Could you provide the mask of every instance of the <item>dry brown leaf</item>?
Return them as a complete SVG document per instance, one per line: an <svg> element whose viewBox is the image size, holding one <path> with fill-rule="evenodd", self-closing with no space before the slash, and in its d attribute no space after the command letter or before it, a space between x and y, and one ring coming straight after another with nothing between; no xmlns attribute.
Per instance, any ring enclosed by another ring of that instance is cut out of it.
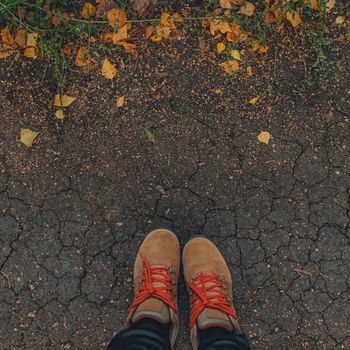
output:
<svg viewBox="0 0 350 350"><path fill-rule="evenodd" d="M91 59L89 54L87 50L84 49L86 48L80 47L76 56L75 60L75 64L80 67L82 67L86 66L91 63Z"/></svg>
<svg viewBox="0 0 350 350"><path fill-rule="evenodd" d="M55 117L60 120L63 120L64 118L64 111L60 109L58 110L56 110L55 113Z"/></svg>
<svg viewBox="0 0 350 350"><path fill-rule="evenodd" d="M326 11L329 12L330 12L335 5L336 1L337 0L328 0L326 4Z"/></svg>
<svg viewBox="0 0 350 350"><path fill-rule="evenodd" d="M128 38L127 26L126 25L118 29L117 33L112 34L112 40L114 44L115 44L120 41L124 40Z"/></svg>
<svg viewBox="0 0 350 350"><path fill-rule="evenodd" d="M7 58L12 55L12 52L9 50L5 50L1 51L0 49L0 59L4 59Z"/></svg>
<svg viewBox="0 0 350 350"><path fill-rule="evenodd" d="M151 37L153 33L154 27L153 25L148 25L145 30L145 39L147 40Z"/></svg>
<svg viewBox="0 0 350 350"><path fill-rule="evenodd" d="M54 106L57 107L66 107L68 106L76 100L76 97L68 96L70 95L64 95L56 94L54 97Z"/></svg>
<svg viewBox="0 0 350 350"><path fill-rule="evenodd" d="M268 47L261 45L257 40L253 40L252 43L252 49L254 52L265 53L268 51Z"/></svg>
<svg viewBox="0 0 350 350"><path fill-rule="evenodd" d="M34 60L37 56L37 52L36 48L32 47L28 47L24 49L24 51L23 55L28 58L33 58Z"/></svg>
<svg viewBox="0 0 350 350"><path fill-rule="evenodd" d="M249 77L252 76L253 72L252 71L252 67L250 66L248 66L246 70L247 72L247 74Z"/></svg>
<svg viewBox="0 0 350 350"><path fill-rule="evenodd" d="M106 58L105 58L102 65L101 69L101 73L105 78L109 79L113 79L115 76L117 72L116 67Z"/></svg>
<svg viewBox="0 0 350 350"><path fill-rule="evenodd" d="M26 316L30 318L35 318L37 314L37 311L35 310L33 311L32 311L28 313L27 314Z"/></svg>
<svg viewBox="0 0 350 350"><path fill-rule="evenodd" d="M244 4L237 13L242 14L248 16L252 16L254 13L255 9L255 5L249 2L245 2Z"/></svg>
<svg viewBox="0 0 350 350"><path fill-rule="evenodd" d="M127 20L127 16L124 10L123 10L119 8L113 8L112 10L108 11L107 15L107 19L111 27L112 26L114 28L120 28L126 25L125 20Z"/></svg>
<svg viewBox="0 0 350 350"><path fill-rule="evenodd" d="M235 60L231 60L224 62L218 65L223 68L226 73L231 75L239 69L239 62Z"/></svg>
<svg viewBox="0 0 350 350"><path fill-rule="evenodd" d="M271 134L267 131L261 131L258 136L258 141L262 143L268 144L270 140L271 136Z"/></svg>
<svg viewBox="0 0 350 350"><path fill-rule="evenodd" d="M254 105L256 104L259 98L257 97L255 97L251 99L248 101L249 104Z"/></svg>
<svg viewBox="0 0 350 350"><path fill-rule="evenodd" d="M18 29L15 37L15 41L18 45L19 46L23 48L28 47L35 47L37 46L36 42L37 34L35 33L31 33L27 32L27 34L25 29L19 28L21 29Z"/></svg>
<svg viewBox="0 0 350 350"><path fill-rule="evenodd" d="M120 46L123 46L126 53L135 53L136 51L136 44L129 43L124 41L120 41L120 42L115 43Z"/></svg>
<svg viewBox="0 0 350 350"><path fill-rule="evenodd" d="M85 3L82 9L81 14L83 18L88 18L94 16L96 13L96 7L92 4L88 2L86 3Z"/></svg>
<svg viewBox="0 0 350 350"><path fill-rule="evenodd" d="M302 21L301 17L298 12L292 12L288 11L286 14L286 19L291 23L294 28L298 26L302 23Z"/></svg>
<svg viewBox="0 0 350 350"><path fill-rule="evenodd" d="M228 0L220 0L220 7L226 9L231 9L232 7L231 2Z"/></svg>
<svg viewBox="0 0 350 350"><path fill-rule="evenodd" d="M345 21L345 16L337 16L335 22L336 24L340 25L344 23Z"/></svg>
<svg viewBox="0 0 350 350"><path fill-rule="evenodd" d="M66 45L66 47L65 45L62 49L62 51L66 56L70 56L72 51L72 47Z"/></svg>
<svg viewBox="0 0 350 350"><path fill-rule="evenodd" d="M119 96L118 98L117 96L116 103L117 108L119 108L123 106L125 102L125 96Z"/></svg>
<svg viewBox="0 0 350 350"><path fill-rule="evenodd" d="M23 128L20 131L20 142L21 142L28 147L32 147L33 143L35 139L39 134L39 132L33 131L29 129Z"/></svg>
<svg viewBox="0 0 350 350"><path fill-rule="evenodd" d="M219 42L221 43L217 43L216 47L217 51L218 54L222 53L224 50L225 52L226 46L223 42Z"/></svg>
<svg viewBox="0 0 350 350"><path fill-rule="evenodd" d="M1 30L0 35L3 43L9 46L10 46L14 45L15 41L14 38L9 29L7 25L6 27L5 27Z"/></svg>
<svg viewBox="0 0 350 350"><path fill-rule="evenodd" d="M139 15L143 14L150 6L155 4L156 2L156 0L131 0L131 5L133 10Z"/></svg>

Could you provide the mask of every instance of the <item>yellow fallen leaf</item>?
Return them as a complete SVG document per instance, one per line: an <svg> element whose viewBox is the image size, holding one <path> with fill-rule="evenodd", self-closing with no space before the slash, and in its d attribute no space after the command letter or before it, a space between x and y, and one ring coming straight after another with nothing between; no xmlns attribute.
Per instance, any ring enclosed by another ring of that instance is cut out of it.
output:
<svg viewBox="0 0 350 350"><path fill-rule="evenodd" d="M32 147L33 142L35 139L39 134L39 132L36 132L29 129L23 128L20 131L20 142L21 142L28 147Z"/></svg>
<svg viewBox="0 0 350 350"><path fill-rule="evenodd" d="M239 61L241 60L240 52L237 50L231 50L230 55L231 53L231 57Z"/></svg>
<svg viewBox="0 0 350 350"><path fill-rule="evenodd" d="M88 18L94 16L96 12L96 8L93 4L89 3L85 3L82 9L81 14L83 18Z"/></svg>
<svg viewBox="0 0 350 350"><path fill-rule="evenodd" d="M120 41L124 40L128 38L127 27L126 25L118 29L117 33L112 34L112 40L115 45L118 41Z"/></svg>
<svg viewBox="0 0 350 350"><path fill-rule="evenodd" d="M108 79L113 79L115 76L117 72L117 71L114 65L106 58L105 58L102 65L101 72L104 77Z"/></svg>
<svg viewBox="0 0 350 350"><path fill-rule="evenodd" d="M331 11L331 9L335 6L336 0L328 0L326 4L326 10L327 12Z"/></svg>
<svg viewBox="0 0 350 350"><path fill-rule="evenodd" d="M68 106L76 100L76 97L72 97L72 96L56 94L54 97L54 106L57 107L66 107Z"/></svg>
<svg viewBox="0 0 350 350"><path fill-rule="evenodd" d="M62 110L56 110L55 113L55 117L60 120L63 120L64 118L64 111Z"/></svg>
<svg viewBox="0 0 350 350"><path fill-rule="evenodd" d="M252 49L254 52L265 53L268 51L268 47L261 45L257 40L253 40L252 43Z"/></svg>
<svg viewBox="0 0 350 350"><path fill-rule="evenodd" d="M162 40L162 37L159 35L154 35L150 37L150 40L154 42L158 42Z"/></svg>
<svg viewBox="0 0 350 350"><path fill-rule="evenodd" d="M91 63L90 55L89 54L87 50L84 49L86 48L80 47L76 56L75 60L75 64L80 67L82 67L86 66Z"/></svg>
<svg viewBox="0 0 350 350"><path fill-rule="evenodd" d="M319 5L318 0L304 0L304 4L309 4L311 7L311 9L316 10L320 9L319 8Z"/></svg>
<svg viewBox="0 0 350 350"><path fill-rule="evenodd" d="M250 66L248 66L246 70L247 72L247 74L249 77L252 76L253 72L252 71L252 67Z"/></svg>
<svg viewBox="0 0 350 350"><path fill-rule="evenodd" d="M25 48L24 51L23 55L28 58L34 58L34 60L37 56L37 53L36 48L32 47L27 47L29 48Z"/></svg>
<svg viewBox="0 0 350 350"><path fill-rule="evenodd" d="M116 103L117 108L119 108L123 106L125 102L125 96L119 96L118 98L117 96Z"/></svg>
<svg viewBox="0 0 350 350"><path fill-rule="evenodd" d="M244 4L237 13L246 15L247 16L252 16L255 10L255 5L249 2L245 2Z"/></svg>
<svg viewBox="0 0 350 350"><path fill-rule="evenodd" d="M231 9L232 7L231 2L228 0L220 0L220 7L226 9Z"/></svg>
<svg viewBox="0 0 350 350"><path fill-rule="evenodd" d="M271 134L267 131L261 131L259 135L258 136L258 141L262 143L268 144L270 140L271 136Z"/></svg>
<svg viewBox="0 0 350 350"><path fill-rule="evenodd" d="M9 29L8 26L7 26L2 29L1 29L0 33L0 37L1 37L3 43L9 46L10 46L14 45L15 41L14 38Z"/></svg>
<svg viewBox="0 0 350 350"><path fill-rule="evenodd" d="M298 26L302 23L302 21L301 17L298 12L292 12L288 11L286 14L286 19L291 23L294 28Z"/></svg>
<svg viewBox="0 0 350 350"><path fill-rule="evenodd" d="M218 65L223 68L226 73L231 75L239 69L239 62L235 60L231 60L224 62Z"/></svg>
<svg viewBox="0 0 350 350"><path fill-rule="evenodd" d="M113 27L114 28L119 28L123 27L126 23L125 24L125 20L127 20L127 16L124 10L123 10L119 8L114 8L107 12L107 19L109 23L109 25Z"/></svg>
<svg viewBox="0 0 350 350"><path fill-rule="evenodd" d="M222 53L226 48L226 45L222 42L221 42L217 44L216 47L218 54Z"/></svg>
<svg viewBox="0 0 350 350"><path fill-rule="evenodd" d="M170 36L171 30L169 27L161 26L161 25L157 27L156 31L158 36L162 37L163 38L168 38Z"/></svg>
<svg viewBox="0 0 350 350"><path fill-rule="evenodd" d="M153 33L154 27L153 25L148 25L145 30L145 38L146 40L150 38L151 37Z"/></svg>
<svg viewBox="0 0 350 350"><path fill-rule="evenodd" d="M345 16L337 16L335 22L336 24L340 25L344 23L345 21Z"/></svg>
<svg viewBox="0 0 350 350"><path fill-rule="evenodd" d="M258 99L258 97L255 97L253 98L247 102L253 105L255 105L257 103Z"/></svg>

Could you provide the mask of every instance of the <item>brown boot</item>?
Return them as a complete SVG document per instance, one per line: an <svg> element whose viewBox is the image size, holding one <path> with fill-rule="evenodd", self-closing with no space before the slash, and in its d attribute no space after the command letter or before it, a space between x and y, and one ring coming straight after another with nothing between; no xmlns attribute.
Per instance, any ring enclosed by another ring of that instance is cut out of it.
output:
<svg viewBox="0 0 350 350"><path fill-rule="evenodd" d="M223 257L217 247L208 239L201 237L196 237L187 242L183 250L182 260L185 278L186 283L190 294L190 302L191 306L190 315L191 340L193 349L198 350L199 342L198 330L206 329L215 326L222 327L237 334L241 334L242 332L238 322L239 318L236 313L232 301L232 279L227 265Z"/></svg>
<svg viewBox="0 0 350 350"><path fill-rule="evenodd" d="M137 255L134 267L134 288L135 298L128 310L129 314L127 321L129 326L130 325L144 318L150 318L165 324L170 323L170 340L173 347L178 331L177 287L180 264L180 251L179 242L175 234L168 230L162 229L158 229L153 231L147 235L142 244Z"/></svg>

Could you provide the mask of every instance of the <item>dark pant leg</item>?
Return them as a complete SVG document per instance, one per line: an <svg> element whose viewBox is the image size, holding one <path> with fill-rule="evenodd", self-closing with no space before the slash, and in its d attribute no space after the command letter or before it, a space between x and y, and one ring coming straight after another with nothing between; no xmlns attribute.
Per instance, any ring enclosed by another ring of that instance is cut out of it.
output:
<svg viewBox="0 0 350 350"><path fill-rule="evenodd" d="M244 334L236 335L232 332L230 332L225 329L221 327L212 327L205 330L200 330L199 333L200 341L199 350L251 350L248 339Z"/></svg>
<svg viewBox="0 0 350 350"><path fill-rule="evenodd" d="M169 336L169 324L162 324L149 318L145 318L137 322L133 325L117 334L108 346L107 350L170 350L171 348Z"/></svg>

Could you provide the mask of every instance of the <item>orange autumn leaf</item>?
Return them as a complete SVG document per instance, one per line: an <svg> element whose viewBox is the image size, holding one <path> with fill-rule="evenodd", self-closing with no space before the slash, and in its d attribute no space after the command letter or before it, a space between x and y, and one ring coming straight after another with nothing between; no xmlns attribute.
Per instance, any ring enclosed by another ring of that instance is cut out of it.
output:
<svg viewBox="0 0 350 350"><path fill-rule="evenodd" d="M233 42L236 40L244 41L247 37L247 35L241 31L239 24L238 24L235 22L233 22L230 27L229 31L226 33L226 37L229 42Z"/></svg>
<svg viewBox="0 0 350 350"><path fill-rule="evenodd" d="M124 26L120 28L119 28L117 32L112 35L112 40L115 45L118 41L124 40L128 38L127 27L128 26Z"/></svg>
<svg viewBox="0 0 350 350"><path fill-rule="evenodd" d="M172 30L168 27L160 26L158 26L156 31L158 36L159 36L163 38L169 38L171 31Z"/></svg>
<svg viewBox="0 0 350 350"><path fill-rule="evenodd" d="M15 41L18 45L19 46L23 48L28 47L35 47L37 46L36 42L37 34L35 33L30 32L26 32L26 30L22 28L21 28L19 29L18 29L15 37Z"/></svg>
<svg viewBox="0 0 350 350"><path fill-rule="evenodd" d="M164 11L161 15L160 20L160 24L165 27L166 27L172 30L176 29L176 25L175 24L172 20L168 20L171 15L169 13L165 12Z"/></svg>
<svg viewBox="0 0 350 350"><path fill-rule="evenodd" d="M14 38L9 29L7 25L6 27L5 27L1 30L0 35L3 43L9 46L12 46L15 42Z"/></svg>
<svg viewBox="0 0 350 350"><path fill-rule="evenodd" d="M102 41L103 42L107 43L109 42L113 42L113 36L114 34L110 32L104 32L100 37Z"/></svg>
<svg viewBox="0 0 350 350"><path fill-rule="evenodd" d="M51 19L51 24L56 27L60 25L61 23L61 18L57 16L53 16Z"/></svg>
<svg viewBox="0 0 350 350"><path fill-rule="evenodd" d="M105 58L102 65L101 69L101 73L105 78L109 79L113 79L115 76L117 72L116 67L106 58Z"/></svg>
<svg viewBox="0 0 350 350"><path fill-rule="evenodd" d="M210 26L210 32L214 37L218 31L222 33L222 34L226 34L226 33L231 31L231 28L228 22L224 21L214 20L212 20L209 22Z"/></svg>
<svg viewBox="0 0 350 350"><path fill-rule="evenodd" d="M86 66L91 63L91 59L89 54L85 48L81 47L80 47L76 56L75 60L75 64L80 67L82 67Z"/></svg>
<svg viewBox="0 0 350 350"><path fill-rule="evenodd" d="M4 59L9 57L11 56L13 52L9 50L3 50L5 51L0 50L0 59Z"/></svg>
<svg viewBox="0 0 350 350"><path fill-rule="evenodd" d="M70 56L72 51L72 48L69 46L64 46L62 49L62 51L66 56Z"/></svg>
<svg viewBox="0 0 350 350"><path fill-rule="evenodd" d="M294 28L298 26L302 23L302 20L298 12L292 12L288 11L286 14L286 19L291 23Z"/></svg>
<svg viewBox="0 0 350 350"><path fill-rule="evenodd" d="M329 12L330 12L333 7L335 6L336 0L328 0L326 4L326 11Z"/></svg>
<svg viewBox="0 0 350 350"><path fill-rule="evenodd" d="M310 9L317 10L319 9L319 5L318 0L304 0L304 4L307 5L308 5L312 8Z"/></svg>
<svg viewBox="0 0 350 350"><path fill-rule="evenodd" d="M112 10L108 11L107 15L107 19L109 23L109 25L113 27L114 28L119 28L123 27L126 23L125 24L125 20L127 20L127 16L124 10L123 10L119 8L113 8Z"/></svg>
<svg viewBox="0 0 350 350"><path fill-rule="evenodd" d="M261 45L257 40L253 40L252 43L252 49L254 52L265 53L268 51L268 47Z"/></svg>
<svg viewBox="0 0 350 350"><path fill-rule="evenodd" d="M255 10L255 5L249 2L245 2L244 4L237 13L242 14L248 16L252 16Z"/></svg>
<svg viewBox="0 0 350 350"><path fill-rule="evenodd" d="M248 66L246 70L247 72L247 74L249 77L252 76L253 72L252 71L252 67L250 66Z"/></svg>
<svg viewBox="0 0 350 350"><path fill-rule="evenodd" d="M231 9L232 7L230 0L220 0L220 7L226 9Z"/></svg>
<svg viewBox="0 0 350 350"><path fill-rule="evenodd" d="M148 25L145 30L145 38L146 40L150 38L151 37L153 33L154 27L153 25Z"/></svg>
<svg viewBox="0 0 350 350"><path fill-rule="evenodd" d="M125 42L121 41L123 42L119 42L118 45L123 46L126 53L136 53L136 45L131 43Z"/></svg>
<svg viewBox="0 0 350 350"><path fill-rule="evenodd" d="M223 68L223 69L227 74L231 75L239 69L239 62L235 60L230 60L219 64L219 66Z"/></svg>
<svg viewBox="0 0 350 350"><path fill-rule="evenodd" d="M28 58L34 58L34 60L37 56L37 52L36 48L32 47L27 47L29 48L25 48L23 55Z"/></svg>
<svg viewBox="0 0 350 350"><path fill-rule="evenodd" d="M125 96L120 96L116 98L116 104L117 108L119 108L123 106L125 102Z"/></svg>
<svg viewBox="0 0 350 350"><path fill-rule="evenodd" d="M96 13L96 8L93 4L89 3L85 3L82 9L81 14L83 18L88 18L94 16Z"/></svg>
<svg viewBox="0 0 350 350"><path fill-rule="evenodd" d="M345 16L337 16L335 22L337 25L340 25L344 23L346 19L345 20Z"/></svg>

